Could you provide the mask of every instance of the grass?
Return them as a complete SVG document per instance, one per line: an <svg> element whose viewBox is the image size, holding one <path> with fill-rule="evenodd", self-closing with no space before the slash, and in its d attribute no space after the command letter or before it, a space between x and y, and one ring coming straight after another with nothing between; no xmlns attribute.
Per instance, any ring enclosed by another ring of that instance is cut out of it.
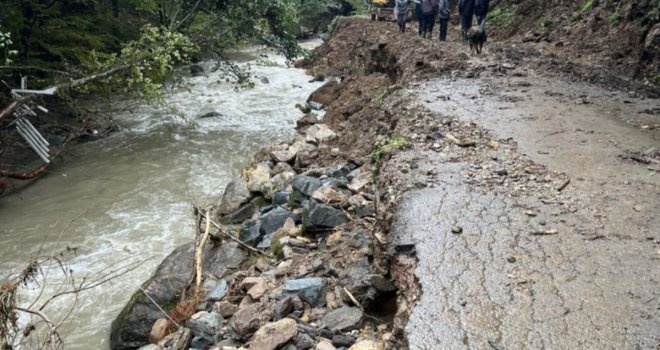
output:
<svg viewBox="0 0 660 350"><path fill-rule="evenodd" d="M508 29L513 27L515 21L519 16L518 11L518 7L515 3L509 7L503 10L499 7L495 9L488 14L487 21L488 22L502 29Z"/></svg>
<svg viewBox="0 0 660 350"><path fill-rule="evenodd" d="M592 9L593 9L596 0L586 0L580 7L580 8L571 15L571 20L574 21L578 21L582 19L583 19L584 15Z"/></svg>
<svg viewBox="0 0 660 350"><path fill-rule="evenodd" d="M378 141L374 144L373 149L371 153L371 157L372 161L375 165L372 174L372 180L374 183L378 175L382 164L382 159L385 154L389 154L397 150L406 148L410 146L410 142L404 137L400 135L394 135L389 138L384 140Z"/></svg>
<svg viewBox="0 0 660 350"><path fill-rule="evenodd" d="M615 25L619 23L622 17L618 12L614 12L609 15L608 15L606 19L609 24L611 25Z"/></svg>

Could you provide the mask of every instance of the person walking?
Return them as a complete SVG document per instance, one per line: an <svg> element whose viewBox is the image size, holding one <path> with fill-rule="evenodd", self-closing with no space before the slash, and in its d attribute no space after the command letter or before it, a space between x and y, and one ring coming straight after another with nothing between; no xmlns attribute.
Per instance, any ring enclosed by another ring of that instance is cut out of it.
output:
<svg viewBox="0 0 660 350"><path fill-rule="evenodd" d="M421 14L423 19L422 22L423 26L422 31L422 37L427 38L431 38L431 34L435 20L437 5L435 6L434 0L421 0Z"/></svg>
<svg viewBox="0 0 660 350"><path fill-rule="evenodd" d="M458 9L459 7L459 12L461 23L461 28L462 28L461 32L463 41L467 43L467 34L472 25L473 18L474 14L475 0L459 0Z"/></svg>
<svg viewBox="0 0 660 350"><path fill-rule="evenodd" d="M439 0L438 12L439 14L439 23L440 27L439 32L439 41L446 41L448 23L451 15L451 11L449 8L449 0Z"/></svg>
<svg viewBox="0 0 660 350"><path fill-rule="evenodd" d="M407 20L409 1L410 0L396 0L395 6L395 10L397 15L397 20L399 27L399 31L403 33L405 32Z"/></svg>
<svg viewBox="0 0 660 350"><path fill-rule="evenodd" d="M489 0L476 0L475 3L474 12L477 19L477 23L478 25L482 25L486 18L488 12L489 6Z"/></svg>
<svg viewBox="0 0 660 350"><path fill-rule="evenodd" d="M418 24L418 33L421 37L422 36L423 28L424 27L423 22L421 11L421 1L419 0L411 0L414 4L414 16L416 17Z"/></svg>

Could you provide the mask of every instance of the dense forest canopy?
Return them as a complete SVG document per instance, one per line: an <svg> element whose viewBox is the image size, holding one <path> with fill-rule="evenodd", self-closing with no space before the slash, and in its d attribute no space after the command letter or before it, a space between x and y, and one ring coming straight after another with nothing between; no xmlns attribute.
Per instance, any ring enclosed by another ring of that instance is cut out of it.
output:
<svg viewBox="0 0 660 350"><path fill-rule="evenodd" d="M320 0L112 0L6 0L0 7L0 58L4 66L1 72L5 80L11 80L6 74L29 71L33 87L51 84L55 78L84 76L116 67L126 67L124 76L112 78L122 92L134 91L149 96L166 79L174 66L182 62L193 61L244 43L261 43L275 48L290 59L302 53L295 38L303 30L319 30L319 23L328 23L331 16L349 13L362 5L364 1Z"/></svg>

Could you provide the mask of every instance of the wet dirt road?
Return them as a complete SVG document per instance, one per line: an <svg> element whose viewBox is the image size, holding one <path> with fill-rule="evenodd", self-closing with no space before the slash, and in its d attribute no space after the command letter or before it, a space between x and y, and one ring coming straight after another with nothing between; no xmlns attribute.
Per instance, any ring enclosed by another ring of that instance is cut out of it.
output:
<svg viewBox="0 0 660 350"><path fill-rule="evenodd" d="M436 114L438 122L448 115L467 125L472 122L484 127L503 147L479 148L468 150L454 145L445 147L446 139L440 140L442 150L411 150L397 157L416 163L420 173L434 175L428 188L406 193L394 229L399 244L415 244L419 262L415 272L423 291L406 327L410 349L657 349L660 345L660 217L660 175L657 155L650 164L641 164L621 156L630 151L642 153L660 145L658 100L644 100L590 86L537 78L492 77L479 79L435 80L412 87L421 104ZM561 192L556 188L565 178L571 181ZM522 160L543 166L538 172Z"/></svg>

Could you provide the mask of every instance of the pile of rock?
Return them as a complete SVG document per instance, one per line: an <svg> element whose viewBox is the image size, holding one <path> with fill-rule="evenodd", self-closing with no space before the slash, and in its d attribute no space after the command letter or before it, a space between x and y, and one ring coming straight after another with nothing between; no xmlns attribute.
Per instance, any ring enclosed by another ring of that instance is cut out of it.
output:
<svg viewBox="0 0 660 350"><path fill-rule="evenodd" d="M386 276L387 271L373 262L378 260L372 229L375 221L374 194L371 190L369 166L356 161L345 160L326 168L314 163L317 149L337 135L311 113L298 122L299 134L291 143L267 146L260 154L267 156L245 168L241 176L228 184L217 209L216 218L242 242L263 251L262 255L252 253L253 259L242 260L248 254L234 243L223 241L221 235L205 250L203 297L191 318L176 325L154 305L143 298L161 293L155 301L168 312L176 305L176 298L192 274L192 250L190 244L166 259L153 277L133 299L113 325L111 348L116 349L134 348L152 341L145 349L322 349L383 349L391 331L385 322L368 315L380 305L394 300L396 289ZM173 284L171 276L181 276Z"/></svg>

